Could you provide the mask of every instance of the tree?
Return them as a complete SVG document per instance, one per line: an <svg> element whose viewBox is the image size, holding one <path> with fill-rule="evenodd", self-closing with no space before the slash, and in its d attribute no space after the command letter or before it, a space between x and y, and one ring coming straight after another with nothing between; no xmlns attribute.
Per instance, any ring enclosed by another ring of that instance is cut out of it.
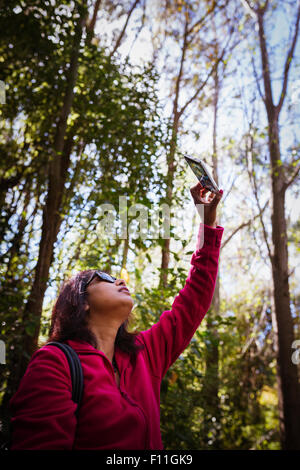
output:
<svg viewBox="0 0 300 470"><path fill-rule="evenodd" d="M300 449L300 392L297 368L291 361L291 346L294 340L294 331L290 300L289 277L287 237L287 231L285 211L285 203L286 191L299 175L300 165L294 167L297 162L293 160L283 165L280 144L280 133L279 118L287 93L288 81L298 36L300 17L300 4L298 4L292 41L285 59L281 92L280 92L278 104L275 103L272 87L272 81L269 52L265 27L265 16L270 6L269 1L252 3L247 0L245 3L258 27L258 35L262 68L262 76L264 91L261 97L264 104L268 123L268 137L269 155L271 167L272 221L272 249L269 245L267 238L265 238L272 266L273 280L274 309L273 326L276 333L278 382L281 440L283 449Z"/></svg>
<svg viewBox="0 0 300 470"><path fill-rule="evenodd" d="M176 177L180 172L182 165L178 157L179 149L180 134L184 132L184 117L189 113L197 116L196 110L202 110L210 101L209 84L217 67L229 53L229 44L232 40L231 27L226 19L218 18L219 26L225 34L225 40L223 46L219 51L218 57L214 55L215 50L212 43L209 25L209 18L216 15L225 8L227 2L220 4L214 1L196 2L177 1L173 3L159 4L157 15L161 18L157 32L153 32L154 56L157 61L158 57L158 44L167 41L174 44L177 57L172 56L169 64L170 56L163 47L159 47L165 55L164 60L165 65L162 71L168 87L170 91L169 96L171 111L169 115L170 129L168 148L166 159L166 174L167 188L161 201L169 204L181 202L174 188ZM170 257L170 237L163 239L162 248L160 285L166 287Z"/></svg>
<svg viewBox="0 0 300 470"><path fill-rule="evenodd" d="M43 301L57 249L61 244L62 226L66 239L69 235L67 221L75 220L82 224L86 208L91 210L87 226L97 217L97 207L109 199L115 203L118 199L117 190L123 187L123 193L133 198L133 194L149 203L147 196L149 185L155 190L155 156L160 144L161 132L156 110L155 85L156 78L152 66L132 71L129 63L120 65L91 38L91 29L87 30L87 3L79 1L62 6L37 2L32 7L6 8L7 33L2 35L0 46L6 59L1 70L5 81L16 93L10 95L4 113L4 132L11 132L8 141L3 137L1 150L6 158L1 166L4 208L1 227L5 236L2 241L1 252L6 271L2 272L3 280L2 288L6 295L2 297L1 304L4 319L1 331L8 345L8 366L1 378L1 388L5 395L2 400L2 409L7 409L8 402L24 372L31 355L37 346L41 325ZM39 32L38 38L41 44L29 41L25 50L23 43L31 33L31 19ZM15 35L15 22L27 32L20 38ZM6 48L7 39L14 47ZM15 132L15 128L21 129L19 134Z"/></svg>

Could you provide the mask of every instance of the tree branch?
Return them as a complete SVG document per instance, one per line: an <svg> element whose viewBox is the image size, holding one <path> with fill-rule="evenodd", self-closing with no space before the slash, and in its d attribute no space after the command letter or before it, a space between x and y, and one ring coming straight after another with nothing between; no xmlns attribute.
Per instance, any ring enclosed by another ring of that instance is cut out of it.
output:
<svg viewBox="0 0 300 470"><path fill-rule="evenodd" d="M130 55L133 47L137 39L143 28L145 24L146 14L145 10L146 8L146 2L144 2L143 8L143 12L141 20L141 24L137 31L133 40L130 47L129 51L127 55L127 57L128 59ZM154 60L153 61L154 63Z"/></svg>
<svg viewBox="0 0 300 470"><path fill-rule="evenodd" d="M255 66L253 55L251 59L251 60L253 68L253 71L257 86L258 91L261 98L266 105L266 101L265 97L262 92L259 81Z"/></svg>
<svg viewBox="0 0 300 470"><path fill-rule="evenodd" d="M252 18L256 18L255 11L250 4L248 0L241 0L241 2L252 17Z"/></svg>
<svg viewBox="0 0 300 470"><path fill-rule="evenodd" d="M295 49L298 36L300 19L300 3L299 1L297 16L295 26L294 36L293 37L292 44L287 56L284 69L284 78L279 102L277 106L276 105L277 113L279 114L286 96L290 66L292 61Z"/></svg>
<svg viewBox="0 0 300 470"><path fill-rule="evenodd" d="M127 15L127 17L125 23L121 32L117 40L112 52L111 51L110 57L112 57L120 45L127 28L130 18L134 10L138 4L140 0L135 0L130 9Z"/></svg>
<svg viewBox="0 0 300 470"><path fill-rule="evenodd" d="M88 24L87 22L86 28L90 38L94 35L94 30L97 18L98 12L100 6L101 0L96 0L95 4L92 18L90 22Z"/></svg>
<svg viewBox="0 0 300 470"><path fill-rule="evenodd" d="M262 325L268 306L268 305L266 302L262 307L262 308L259 320L256 326L254 326L253 330L241 353L241 356L244 356L247 351L255 339L256 335L260 332L260 328Z"/></svg>
<svg viewBox="0 0 300 470"><path fill-rule="evenodd" d="M255 18L255 14L256 14L259 12L263 14L264 14L268 7L269 1L270 0L266 0L263 5L263 6L258 5L256 8L253 8L250 3L249 0L241 0L242 3L249 12L251 16Z"/></svg>
<svg viewBox="0 0 300 470"><path fill-rule="evenodd" d="M274 105L272 89L271 84L271 76L269 64L269 58L264 27L264 14L265 10L258 9L257 12L258 27L261 57L262 65L262 69L264 85L265 97L265 105L268 112L274 109Z"/></svg>
<svg viewBox="0 0 300 470"><path fill-rule="evenodd" d="M190 104L194 101L205 86L210 78L216 70L219 64L223 59L224 56L227 49L228 44L230 40L230 38L228 42L225 46L220 57L217 60L214 65L211 69L208 75L205 80L195 92L192 96L182 107L178 113L180 118L184 112Z"/></svg>
<svg viewBox="0 0 300 470"><path fill-rule="evenodd" d="M259 6L258 9L263 15L267 9L269 4L269 0L266 0L263 5L264 6Z"/></svg>
<svg viewBox="0 0 300 470"><path fill-rule="evenodd" d="M299 163L296 169L289 180L284 184L284 190L285 190L295 181L297 177L300 173L300 163Z"/></svg>
<svg viewBox="0 0 300 470"><path fill-rule="evenodd" d="M223 206L225 202L228 197L229 197L230 193L231 192L236 181L240 175L238 173L233 179L230 185L230 187L227 191L226 189L226 194L227 195L223 196L222 200L222 204ZM227 187L227 183L226 186L224 183L224 187L228 188ZM228 177L228 181L229 183L229 179Z"/></svg>
<svg viewBox="0 0 300 470"><path fill-rule="evenodd" d="M215 9L216 7L213 1L212 7L207 10L204 15L191 26L187 31L187 35L190 35L194 29L202 24L208 17L211 13L215 12Z"/></svg>
<svg viewBox="0 0 300 470"><path fill-rule="evenodd" d="M273 256L271 250L268 240L266 228L264 222L262 215L263 210L262 212L260 205L258 194L258 189L256 180L255 176L255 172L248 169L249 179L253 186L253 189L257 205L259 209L259 213L260 221L262 226L264 238L267 248L270 260L272 260ZM251 146L250 146L252 169L253 167L253 160L254 144L254 140L252 134L251 137ZM246 150L246 157L248 163L248 159L247 148Z"/></svg>
<svg viewBox="0 0 300 470"><path fill-rule="evenodd" d="M186 20L185 24L182 51L179 70L176 81L175 88L175 95L173 109L174 118L178 121L181 115L178 111L178 103L180 88L180 84L183 72L183 69L185 58L187 46L187 28L188 24Z"/></svg>
<svg viewBox="0 0 300 470"><path fill-rule="evenodd" d="M237 227L227 238L222 244L221 247L222 250L229 242L238 231L245 227L250 226L254 219L259 218L269 204L269 201L267 200L264 206L260 211L259 213L254 216L255 217L250 219L246 222L244 222Z"/></svg>

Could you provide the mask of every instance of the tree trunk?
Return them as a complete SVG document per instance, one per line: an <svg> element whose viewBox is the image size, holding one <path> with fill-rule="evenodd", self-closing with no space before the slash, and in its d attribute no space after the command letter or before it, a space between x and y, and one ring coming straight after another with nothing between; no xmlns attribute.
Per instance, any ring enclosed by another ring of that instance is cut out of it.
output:
<svg viewBox="0 0 300 470"><path fill-rule="evenodd" d="M206 345L205 356L205 376L203 381L204 415L204 427L206 436L212 432L212 437L207 438L207 445L209 440L214 440L210 448L216 449L220 449L220 419L219 386L219 337L218 330L216 326L215 318L220 312L220 287L219 276L217 276L215 290L213 295L211 307L206 317L207 321L207 329L209 332L210 343ZM217 137L218 105L220 87L218 69L217 67L214 74L214 93L213 108L214 112L213 125L213 177L218 185L218 160ZM215 417L215 421L211 420Z"/></svg>
<svg viewBox="0 0 300 470"><path fill-rule="evenodd" d="M43 216L42 231L38 257L33 284L29 297L24 309L23 316L23 322L24 326L31 327L30 335L25 329L24 336L24 341L23 356L20 363L17 380L21 378L25 372L29 360L36 348L38 340L44 295L47 285L50 267L52 262L54 246L62 220L59 213L64 192L64 187L67 176L67 169L69 165L72 144L68 145L68 149L64 149L68 117L71 111L74 93L73 89L77 78L79 50L85 18L85 14L82 9L82 14L77 27L67 83L68 83L54 141L54 151L49 166L49 184L47 196L43 212Z"/></svg>
<svg viewBox="0 0 300 470"><path fill-rule="evenodd" d="M171 206L173 198L173 188L175 169L175 157L180 120L187 108L197 99L220 62L224 56L225 50L224 48L221 57L217 58L216 63L212 68L207 77L196 90L191 97L187 99L184 105L180 106L179 103L179 97L181 89L184 68L187 50L193 37L193 31L196 26L201 24L204 18L197 22L189 29L189 15L186 13L183 40L183 44L181 50L181 57L179 71L176 78L174 99L173 102L173 111L172 116L173 120L172 127L172 135L170 145L170 150L167 157L167 189L166 193L167 203ZM159 285L163 287L167 286L167 280L168 276L167 271L170 259L170 238L164 239L162 247L162 254L161 269Z"/></svg>
<svg viewBox="0 0 300 470"><path fill-rule="evenodd" d="M292 351L291 346L294 340L294 332L293 321L290 304L287 234L285 211L285 176L281 159L279 128L279 114L283 101L284 95L280 96L280 105L275 106L273 101L271 80L263 17L265 9L257 11L261 55L265 95L265 104L268 121L268 140L271 169L272 207L272 235L273 253L271 257L275 313L273 317L274 331L277 335L276 341L277 351L277 375L279 399L279 406L281 442L283 449L295 449L300 450L300 390L297 367L291 360ZM285 68L285 82L287 78L288 68Z"/></svg>
<svg viewBox="0 0 300 470"><path fill-rule="evenodd" d="M202 395L204 401L203 405L204 409L203 416L203 421L204 435L209 437L205 437L207 446L213 449L220 449L220 405L218 393L219 393L219 335L215 323L215 316L219 314L220 300L220 290L219 277L217 277L215 289L210 310L207 315L207 329L209 332L209 342L206 342L205 357L205 375L203 381ZM212 440L212 444L208 445L208 440Z"/></svg>
<svg viewBox="0 0 300 470"><path fill-rule="evenodd" d="M170 151L168 155L167 162L168 166L167 175L167 195L166 193L168 204L171 206L173 195L174 174L175 168L175 156L177 140L177 136L179 123L177 112L175 109L173 124L172 139L170 147ZM170 256L170 237L163 239L162 252L161 268L160 281L160 286L167 287L168 272L167 270L169 266Z"/></svg>
<svg viewBox="0 0 300 470"><path fill-rule="evenodd" d="M176 76L175 92L173 104L173 112L172 116L173 120L172 125L172 133L170 145L170 150L167 157L167 184L166 199L171 208L173 196L173 188L175 168L175 156L177 143L177 139L179 127L179 122L181 114L179 110L179 99L180 89L187 47L188 47L188 23L186 19L184 30L183 45L182 44L180 65L177 77ZM161 269L159 285L163 287L167 286L168 273L167 270L169 266L170 256L170 238L163 239L162 252Z"/></svg>
<svg viewBox="0 0 300 470"><path fill-rule="evenodd" d="M291 360L292 351L291 346L294 340L294 331L293 320L290 305L287 232L285 213L285 194L282 168L279 164L280 160L279 139L278 122L274 121L269 124L269 143L271 161L272 175L272 237L273 247L272 266L275 312L274 321L276 328L278 337L277 344L277 375L278 382L279 402L283 408L280 412L280 426L282 446L285 449L296 449L300 450L300 387L299 387L297 366Z"/></svg>
<svg viewBox="0 0 300 470"><path fill-rule="evenodd" d="M12 241L11 246L8 251L1 256L6 257L9 253L9 258L7 263L6 272L6 281L8 277L11 283L13 276L11 271L11 267L13 271L13 260L18 258L20 254L20 250L23 236L28 220L27 219L27 211L30 200L31 195L30 188L25 187L24 192L25 190L25 195L23 209L19 219L16 232ZM0 290L5 293L5 287L3 284L3 289Z"/></svg>

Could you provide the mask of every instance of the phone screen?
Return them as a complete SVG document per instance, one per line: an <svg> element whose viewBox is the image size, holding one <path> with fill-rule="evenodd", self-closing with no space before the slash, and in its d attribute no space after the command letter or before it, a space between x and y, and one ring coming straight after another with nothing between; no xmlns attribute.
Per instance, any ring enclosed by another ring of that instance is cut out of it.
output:
<svg viewBox="0 0 300 470"><path fill-rule="evenodd" d="M205 166L202 162L198 162L188 157L185 157L186 160L194 173L202 185L210 191L214 193L218 193L219 189L212 177Z"/></svg>

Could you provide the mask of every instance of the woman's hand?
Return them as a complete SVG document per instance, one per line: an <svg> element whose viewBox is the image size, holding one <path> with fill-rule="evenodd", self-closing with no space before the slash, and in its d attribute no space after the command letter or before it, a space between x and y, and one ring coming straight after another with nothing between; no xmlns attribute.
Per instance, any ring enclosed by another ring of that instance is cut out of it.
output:
<svg viewBox="0 0 300 470"><path fill-rule="evenodd" d="M217 207L221 199L223 194L223 189L217 194L211 192L207 189L199 182L196 185L190 188L190 191L200 216L204 218L203 223L216 229L217 223L216 217L217 217L216 211ZM206 199L206 192L210 193ZM202 205L205 207L203 212Z"/></svg>

